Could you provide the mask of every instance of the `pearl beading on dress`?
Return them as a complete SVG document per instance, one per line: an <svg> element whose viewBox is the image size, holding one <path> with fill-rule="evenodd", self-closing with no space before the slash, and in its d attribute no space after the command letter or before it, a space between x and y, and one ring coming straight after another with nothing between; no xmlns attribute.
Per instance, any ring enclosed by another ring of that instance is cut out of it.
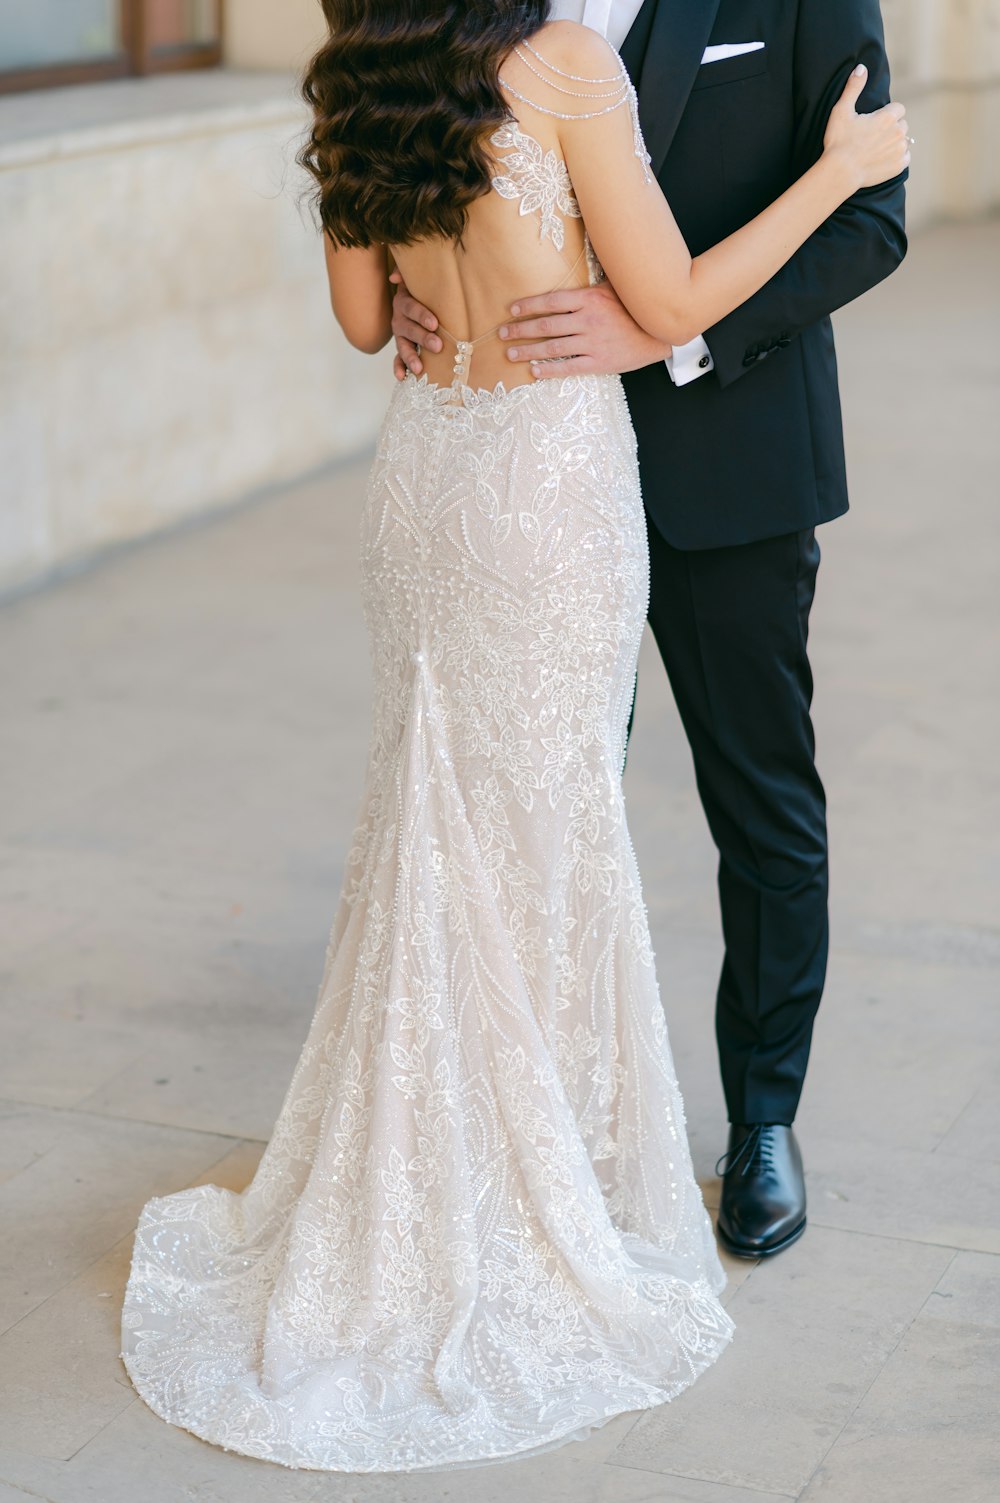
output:
<svg viewBox="0 0 1000 1503"><path fill-rule="evenodd" d="M456 386L467 385L469 376L471 359L475 341L463 340L456 340L456 352L453 370L454 372L452 385Z"/></svg>
<svg viewBox="0 0 1000 1503"><path fill-rule="evenodd" d="M620 98L623 86L622 78L594 80L597 84L611 82L616 83L616 88L601 93L567 90L549 79L527 59L519 49L515 49L516 54L530 71L550 88L569 97L598 99L603 98ZM560 76L572 81L576 76L559 72ZM534 56L540 56L534 52ZM580 79L576 81L587 81Z"/></svg>
<svg viewBox="0 0 1000 1503"><path fill-rule="evenodd" d="M577 75L564 71L545 58L527 41L523 41L516 50L524 49L542 63L548 71L568 80L598 84L621 82L621 70L613 76L592 79L582 75Z"/></svg>
<svg viewBox="0 0 1000 1503"><path fill-rule="evenodd" d="M513 50L523 64L549 88L561 94L582 99L613 98L613 102L593 111L560 111L540 103L521 92L501 76L499 80L502 87L513 97L542 114L566 121L589 121L609 115L623 106L627 106L630 112L633 128L634 154L641 164L645 181L650 184L655 180L649 169L651 158L644 141L639 117L638 96L623 62L619 59L620 71L616 79L606 78L592 80L565 72L551 64L525 42ZM619 87L602 94L568 90L546 78L524 55L524 47L553 73L566 80L599 84L617 82Z"/></svg>

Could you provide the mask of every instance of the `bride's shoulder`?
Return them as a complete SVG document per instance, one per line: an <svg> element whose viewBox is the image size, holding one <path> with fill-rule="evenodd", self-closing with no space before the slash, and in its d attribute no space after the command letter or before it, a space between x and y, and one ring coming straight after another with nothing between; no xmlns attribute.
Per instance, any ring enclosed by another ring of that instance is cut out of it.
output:
<svg viewBox="0 0 1000 1503"><path fill-rule="evenodd" d="M543 62L581 82L603 82L615 77L622 72L621 59L613 47L593 28L569 19L561 19L548 22L526 40L525 45Z"/></svg>

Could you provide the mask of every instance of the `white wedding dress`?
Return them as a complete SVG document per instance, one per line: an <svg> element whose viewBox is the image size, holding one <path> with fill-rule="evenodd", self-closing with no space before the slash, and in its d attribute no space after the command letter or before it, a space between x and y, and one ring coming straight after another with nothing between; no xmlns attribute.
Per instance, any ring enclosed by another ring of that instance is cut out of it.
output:
<svg viewBox="0 0 1000 1503"><path fill-rule="evenodd" d="M137 1391L158 1415L224 1448L293 1467L350 1471L444 1470L545 1451L623 1412L660 1405L687 1388L730 1342L734 1326L717 1298L726 1281L692 1166L621 788L624 745L648 590L647 545L633 430L618 377L585 376L482 391L467 384L472 344L463 340L452 388L409 376L395 390L378 442L362 524L362 578L377 690L368 778L312 1026L256 1177L241 1194L206 1185L149 1201L141 1214L123 1312L123 1360ZM515 123L493 137L502 172L493 184L534 235L561 241L564 219L579 214L564 164Z"/></svg>

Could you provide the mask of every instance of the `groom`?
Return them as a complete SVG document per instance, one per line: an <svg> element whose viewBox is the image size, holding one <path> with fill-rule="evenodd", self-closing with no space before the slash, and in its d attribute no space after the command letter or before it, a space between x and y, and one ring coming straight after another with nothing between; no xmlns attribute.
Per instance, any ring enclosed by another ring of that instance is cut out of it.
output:
<svg viewBox="0 0 1000 1503"><path fill-rule="evenodd" d="M699 793L719 856L719 885L725 952L716 1005L716 1034L730 1128L717 1230L724 1247L747 1258L771 1255L793 1243L806 1228L806 1198L801 1156L793 1130L826 972L828 864L824 790L815 766L807 630L820 555L814 528L848 510L835 351L829 314L889 276L905 255L903 180L899 179L848 200L763 289L692 344L670 351L638 329L607 284L526 299L512 307L511 356L531 363L540 379L578 373L622 373L638 441L651 561L650 621L692 750ZM706 250L760 212L819 156L827 117L855 64L866 63L870 75L859 108L873 111L890 98L879 0L556 0L551 17L585 21L618 46L638 91L642 124L653 167L693 254ZM399 289L393 323L402 362L419 362L417 344L440 349L429 312Z"/></svg>

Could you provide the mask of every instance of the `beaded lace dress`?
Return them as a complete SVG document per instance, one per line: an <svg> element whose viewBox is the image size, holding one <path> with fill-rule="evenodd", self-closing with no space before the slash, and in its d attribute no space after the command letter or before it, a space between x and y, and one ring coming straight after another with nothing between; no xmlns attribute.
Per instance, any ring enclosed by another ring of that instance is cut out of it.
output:
<svg viewBox="0 0 1000 1503"><path fill-rule="evenodd" d="M207 1184L148 1201L141 1214L123 1311L122 1356L136 1390L159 1416L227 1449L296 1468L363 1472L454 1469L548 1450L622 1413L668 1402L720 1356L734 1329L718 1298L726 1282L691 1161L622 791L625 738L648 591L647 545L633 431L618 377L578 376L486 390L468 385L477 339L458 340L451 386L408 377L396 387L381 431L363 513L360 561L376 691L367 780L311 1027L259 1169L241 1194ZM580 216L565 163L512 120L494 135L495 187L530 233L561 248L566 219ZM648 169L625 69L608 94L633 111L636 153ZM590 282L602 275L587 245Z"/></svg>

